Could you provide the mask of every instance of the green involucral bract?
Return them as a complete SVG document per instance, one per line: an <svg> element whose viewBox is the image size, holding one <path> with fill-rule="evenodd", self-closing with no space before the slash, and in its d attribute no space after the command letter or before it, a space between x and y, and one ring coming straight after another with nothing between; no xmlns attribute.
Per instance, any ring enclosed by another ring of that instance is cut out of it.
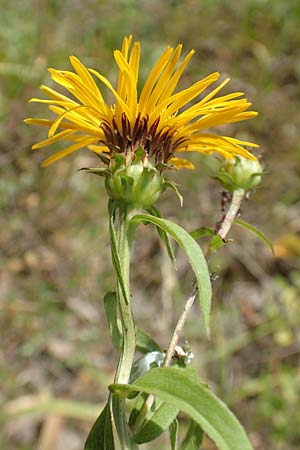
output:
<svg viewBox="0 0 300 450"><path fill-rule="evenodd" d="M226 189L230 191L233 191L237 189L242 189L245 191L249 191L254 189L260 184L263 172L263 170L258 160L254 161L243 157L236 156L235 158L231 158L227 160L222 164L220 172L218 177Z"/></svg>
<svg viewBox="0 0 300 450"><path fill-rule="evenodd" d="M127 162L124 157L119 155L112 163L110 169L105 178L105 184L109 197L117 203L129 206L135 208L148 208L157 202L163 190L163 184L164 180L159 171L149 163L145 161L144 150L140 149L135 153L134 161Z"/></svg>

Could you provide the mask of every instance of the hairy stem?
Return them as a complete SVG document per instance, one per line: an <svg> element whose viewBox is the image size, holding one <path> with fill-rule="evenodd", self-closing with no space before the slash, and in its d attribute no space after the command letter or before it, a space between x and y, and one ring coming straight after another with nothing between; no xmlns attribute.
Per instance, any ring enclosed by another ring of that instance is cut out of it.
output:
<svg viewBox="0 0 300 450"><path fill-rule="evenodd" d="M135 348L135 328L130 301L129 275L130 259L130 239L128 231L128 217L126 208L119 208L119 219L116 243L118 257L113 255L114 264L118 275L117 282L117 295L119 311L122 327L122 349L114 381L115 383L128 384L134 358ZM112 399L112 409L120 444L122 450L134 450L138 448L136 444L132 441L131 434L127 422L125 411L125 399L113 394ZM115 260L119 258L119 266L117 261Z"/></svg>

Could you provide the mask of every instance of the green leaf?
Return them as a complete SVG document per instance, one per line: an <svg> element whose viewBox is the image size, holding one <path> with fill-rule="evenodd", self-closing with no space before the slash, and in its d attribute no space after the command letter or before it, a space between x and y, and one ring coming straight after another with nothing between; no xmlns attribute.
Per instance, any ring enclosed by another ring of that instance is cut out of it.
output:
<svg viewBox="0 0 300 450"><path fill-rule="evenodd" d="M171 450L177 450L178 448L178 435L179 427L178 420L175 418L171 424L169 428L170 442L171 446Z"/></svg>
<svg viewBox="0 0 300 450"><path fill-rule="evenodd" d="M161 403L159 407L153 412L147 414L144 422L142 426L137 433L133 434L133 440L139 444L150 442L158 437L165 431L168 429L180 411L174 405L167 403Z"/></svg>
<svg viewBox="0 0 300 450"><path fill-rule="evenodd" d="M178 189L176 184L173 181L169 180L165 180L163 184L163 186L164 190L169 187L174 191L180 203L180 206L183 206L183 197L180 193Z"/></svg>
<svg viewBox="0 0 300 450"><path fill-rule="evenodd" d="M130 414L128 423L130 428L133 433L138 429L141 415L145 407L145 403L148 397L148 395L144 393L140 393L136 398L132 409Z"/></svg>
<svg viewBox="0 0 300 450"><path fill-rule="evenodd" d="M246 222L240 219L236 219L235 221L234 219L234 224L238 225L244 228L245 228L253 233L267 245L273 254L274 254L274 250L273 246L271 242L263 233L253 226Z"/></svg>
<svg viewBox="0 0 300 450"><path fill-rule="evenodd" d="M136 349L142 353L146 353L156 351L161 351L160 347L147 333L142 330L138 328L136 330Z"/></svg>
<svg viewBox="0 0 300 450"><path fill-rule="evenodd" d="M118 312L117 297L115 292L109 292L105 294L105 295L103 300L107 319L109 327L110 336L113 344L116 349L119 350L122 348L122 338L121 323L117 316Z"/></svg>
<svg viewBox="0 0 300 450"><path fill-rule="evenodd" d="M189 233L192 238L196 240L203 237L207 236L211 236L215 234L214 229L210 227L202 227L194 230Z"/></svg>
<svg viewBox="0 0 300 450"><path fill-rule="evenodd" d="M185 437L183 440L181 445L180 450L199 450L199 448L202 442L204 434L202 429L195 421L191 420L190 424Z"/></svg>
<svg viewBox="0 0 300 450"><path fill-rule="evenodd" d="M217 234L212 237L212 238L209 245L209 250L210 252L214 252L218 250L218 249L222 247L227 243L232 242L231 240L227 240L223 239L218 235Z"/></svg>
<svg viewBox="0 0 300 450"><path fill-rule="evenodd" d="M80 171L86 171L88 173L94 174L100 176L106 176L109 172L110 171L106 168L81 168L77 170Z"/></svg>
<svg viewBox="0 0 300 450"><path fill-rule="evenodd" d="M161 228L177 241L177 242L185 251L195 274L199 292L200 304L202 311L207 334L209 335L209 322L211 306L211 295L212 297L210 278L206 260L199 245L196 242L189 234L188 232L178 225L168 220L156 217L149 214L137 214L130 220L141 222L149 222Z"/></svg>
<svg viewBox="0 0 300 450"><path fill-rule="evenodd" d="M131 385L110 385L110 391L125 395L131 392L145 392L156 396L163 401L171 404L185 413L199 425L203 430L215 443L220 450L254 450L247 437L243 428L233 414L222 401L215 396L206 386L199 381L195 380L194 376L190 377L184 370L173 368L156 368L151 370L137 380Z"/></svg>
<svg viewBox="0 0 300 450"><path fill-rule="evenodd" d="M114 450L115 448L112 427L110 407L108 402L97 419L92 428L89 434L85 443L84 450Z"/></svg>
<svg viewBox="0 0 300 450"><path fill-rule="evenodd" d="M176 260L167 232L161 228L162 227L156 226L157 230L159 234L166 247L167 252L175 268L176 268ZM159 211L156 207L153 206L149 208L148 207L147 211L154 216L159 218L163 218L162 217Z"/></svg>

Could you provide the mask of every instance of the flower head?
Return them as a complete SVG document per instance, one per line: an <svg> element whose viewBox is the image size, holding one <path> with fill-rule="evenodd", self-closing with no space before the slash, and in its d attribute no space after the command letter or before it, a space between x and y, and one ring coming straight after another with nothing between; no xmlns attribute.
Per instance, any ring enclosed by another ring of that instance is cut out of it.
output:
<svg viewBox="0 0 300 450"><path fill-rule="evenodd" d="M216 72L211 74L187 88L177 92L175 90L184 70L195 51L190 51L180 63L182 44L177 45L176 49L168 47L156 62L139 94L137 90L140 58L140 46L138 42L132 43L132 36L124 38L121 50L115 50L114 57L119 70L118 80L116 90L104 76L95 70L86 68L74 55L69 58L74 72L62 70L49 69L52 79L67 91L69 95L64 95L51 88L42 85L40 90L50 98L42 99L33 98L31 101L49 104L49 109L57 116L52 119L26 119L26 123L48 127L48 138L32 146L34 150L61 141L69 143L65 148L55 153L44 161L41 165L46 166L84 147L98 154L109 169L121 155L126 167L134 163L137 151L142 148L144 152L143 161L144 165L154 167L160 171L170 167L183 168L193 168L193 164L177 155L193 151L207 154L218 153L226 159L239 155L255 160L254 156L244 146L256 147L258 145L226 136L221 136L205 131L215 126L241 121L254 117L258 113L247 110L251 104L243 97L243 93L239 92L216 97L219 92L229 80L228 78L204 96L204 91L219 79L220 74ZM114 104L107 104L96 81L110 90L114 97Z"/></svg>

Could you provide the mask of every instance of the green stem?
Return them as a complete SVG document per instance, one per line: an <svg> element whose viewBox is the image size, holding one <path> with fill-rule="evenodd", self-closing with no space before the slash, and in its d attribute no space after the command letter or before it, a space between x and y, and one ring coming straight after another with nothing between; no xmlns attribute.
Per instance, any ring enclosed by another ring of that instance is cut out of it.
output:
<svg viewBox="0 0 300 450"><path fill-rule="evenodd" d="M135 335L135 326L132 313L130 301L129 275L130 261L130 249L131 239L129 235L128 224L128 212L126 208L119 207L119 220L116 241L117 258L119 259L119 267L116 267L116 257L113 256L115 267L120 276L117 277L117 295L119 311L122 327L122 349L116 373L114 382L119 384L125 384L129 383L130 374L134 358L136 342ZM127 423L125 411L125 399L114 395L112 399L112 408L121 447L122 450L133 450L138 448L131 438L131 434Z"/></svg>
<svg viewBox="0 0 300 450"><path fill-rule="evenodd" d="M130 257L130 245L128 231L127 209L119 209L119 225L117 237L117 248L120 260L121 272L124 284L123 289L118 279L117 284L117 294L120 316L122 324L123 340L123 345L121 354L115 378L115 383L128 384L134 358L135 348L135 328L130 301L129 277Z"/></svg>

